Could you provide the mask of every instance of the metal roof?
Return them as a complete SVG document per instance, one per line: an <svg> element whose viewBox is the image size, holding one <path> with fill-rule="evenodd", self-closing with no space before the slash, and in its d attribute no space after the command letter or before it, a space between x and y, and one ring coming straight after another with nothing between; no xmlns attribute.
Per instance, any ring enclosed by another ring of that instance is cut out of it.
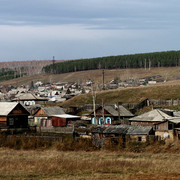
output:
<svg viewBox="0 0 180 180"><path fill-rule="evenodd" d="M170 122L174 123L175 124L179 124L180 122L180 118L178 117L174 117L174 118L167 120Z"/></svg>
<svg viewBox="0 0 180 180"><path fill-rule="evenodd" d="M113 105L105 105L104 108L105 110L114 116L118 116L118 108L114 108L116 107ZM133 117L134 116L131 112L121 105L119 106L120 116L127 117ZM97 108L101 108L100 107L102 108L103 107L101 106Z"/></svg>
<svg viewBox="0 0 180 180"><path fill-rule="evenodd" d="M155 109L151 111L135 117L128 119L131 121L140 121L155 122L161 122L165 120L172 119L172 117L170 116L158 109Z"/></svg>
<svg viewBox="0 0 180 180"><path fill-rule="evenodd" d="M8 115L18 104L17 102L0 102L0 116L4 115Z"/></svg>
<svg viewBox="0 0 180 180"><path fill-rule="evenodd" d="M103 132L105 134L112 134L125 135L129 127L129 125L116 125L112 126L108 126Z"/></svg>
<svg viewBox="0 0 180 180"><path fill-rule="evenodd" d="M67 114L63 114L59 115L53 115L54 117L67 118L65 119L72 118L80 118L80 116L78 116Z"/></svg>
<svg viewBox="0 0 180 180"><path fill-rule="evenodd" d="M153 128L151 126L147 126L133 125L111 125L113 126L109 126L105 128L106 127L102 128L104 127L98 127L93 130L92 133L108 134L125 135L149 135L150 132Z"/></svg>
<svg viewBox="0 0 180 180"><path fill-rule="evenodd" d="M42 107L42 110L49 116L58 115L65 114L64 110L62 110L64 109L58 106L53 106L55 107Z"/></svg>
<svg viewBox="0 0 180 180"><path fill-rule="evenodd" d="M16 101L20 100L18 101L32 100L38 100L42 101L43 100L44 101L48 99L44 98L43 98L35 95L31 93L26 93L24 94L19 96L13 99L13 101L17 100Z"/></svg>
<svg viewBox="0 0 180 180"><path fill-rule="evenodd" d="M152 127L150 126L141 126L138 125L134 126L129 126L127 133L127 135L149 135L149 134L152 129Z"/></svg>

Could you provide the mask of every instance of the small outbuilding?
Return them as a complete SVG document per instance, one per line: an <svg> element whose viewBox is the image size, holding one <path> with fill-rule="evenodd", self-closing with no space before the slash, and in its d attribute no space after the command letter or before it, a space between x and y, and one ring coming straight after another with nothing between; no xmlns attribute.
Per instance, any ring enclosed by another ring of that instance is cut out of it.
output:
<svg viewBox="0 0 180 180"><path fill-rule="evenodd" d="M176 138L174 137L179 137L179 133L178 130L180 127L180 118L178 117L174 117L171 119L169 119L165 121L159 123L155 125L155 128L156 132L155 133L157 137L158 135L161 139L165 139L167 138L173 140Z"/></svg>
<svg viewBox="0 0 180 180"><path fill-rule="evenodd" d="M105 138L117 138L121 137L125 143L126 138L129 137L133 140L136 141L143 142L147 141L148 137L152 135L155 135L153 128L150 126L146 126L146 127L138 125L113 125L115 126L100 127L96 127L92 132L92 134L97 136L98 135L100 139Z"/></svg>
<svg viewBox="0 0 180 180"><path fill-rule="evenodd" d="M52 126L52 116L57 115L65 114L64 110L62 110L64 109L58 106L53 106L55 107L42 107L39 109L38 110L34 115L34 122L36 125L45 126L43 127L48 127Z"/></svg>
<svg viewBox="0 0 180 180"><path fill-rule="evenodd" d="M62 126L66 126L71 123L76 122L74 121L80 120L80 116L76 116L68 114L63 114L59 115L53 115L52 118L52 126L57 127L61 126L62 128Z"/></svg>

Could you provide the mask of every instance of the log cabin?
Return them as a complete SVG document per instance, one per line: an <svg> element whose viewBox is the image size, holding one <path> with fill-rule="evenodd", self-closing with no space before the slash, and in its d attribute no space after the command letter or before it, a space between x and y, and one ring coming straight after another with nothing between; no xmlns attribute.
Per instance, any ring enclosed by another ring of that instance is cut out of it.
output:
<svg viewBox="0 0 180 180"><path fill-rule="evenodd" d="M16 128L27 128L28 126L28 117L30 114L20 103L14 102L0 102L0 127L1 129Z"/></svg>

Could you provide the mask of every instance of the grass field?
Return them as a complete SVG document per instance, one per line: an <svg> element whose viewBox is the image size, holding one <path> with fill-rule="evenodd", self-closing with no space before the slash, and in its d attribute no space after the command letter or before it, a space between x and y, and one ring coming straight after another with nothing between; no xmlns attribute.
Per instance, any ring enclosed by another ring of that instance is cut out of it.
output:
<svg viewBox="0 0 180 180"><path fill-rule="evenodd" d="M97 104L101 104L103 99L105 104L113 104L118 102L129 103L138 103L147 98L152 99L180 99L180 95L179 91L180 87L180 81L175 81L177 82L172 81L166 84L167 83L162 83L158 85L154 86L144 87L137 87L121 89L110 90L102 91L97 91L96 94L96 102ZM65 107L88 104L92 104L93 103L92 99L92 95L90 92L89 94L85 94L78 96L66 101L62 104Z"/></svg>
<svg viewBox="0 0 180 180"><path fill-rule="evenodd" d="M81 151L75 152L65 152L54 150L42 150L30 151L4 149L0 149L0 179L67 179L71 180L82 179L128 179L126 180L137 179L145 180L150 179L180 179L180 164L179 157L180 159L180 154L162 153L155 154L149 153L131 153L113 152L105 151L85 152Z"/></svg>
<svg viewBox="0 0 180 180"><path fill-rule="evenodd" d="M101 70L96 70L82 71L69 73L59 74L54 74L56 75L50 74L41 74L33 76L29 76L15 79L1 82L0 81L0 85L10 85L8 84L15 85L26 85L31 83L31 81L38 82L36 81L41 81L46 83L49 82L51 83L60 81L77 82L81 83L86 81L90 79L94 81L96 83L101 84L102 82L102 70L100 69ZM180 78L180 67L163 67L159 68L155 68L147 69L148 70L138 68L134 69L111 69L105 70L105 82L108 82L116 77L120 78L120 80L126 80L124 79L134 78L134 79L138 78L142 78L148 76L161 75L164 79L171 80L175 80Z"/></svg>

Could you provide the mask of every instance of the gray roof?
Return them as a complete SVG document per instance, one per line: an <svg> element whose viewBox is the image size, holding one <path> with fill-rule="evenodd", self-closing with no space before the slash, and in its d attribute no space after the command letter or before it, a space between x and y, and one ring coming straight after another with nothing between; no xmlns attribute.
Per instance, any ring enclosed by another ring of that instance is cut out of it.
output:
<svg viewBox="0 0 180 180"><path fill-rule="evenodd" d="M180 122L180 117L172 117L174 118L167 120L170 122L174 123L175 124L179 124Z"/></svg>
<svg viewBox="0 0 180 180"><path fill-rule="evenodd" d="M113 105L106 105L105 104L104 109L114 116L118 116L118 108L114 108L116 107ZM120 116L127 117L133 117L134 116L131 112L121 105L119 106Z"/></svg>
<svg viewBox="0 0 180 180"><path fill-rule="evenodd" d="M113 126L108 126L103 132L103 134L111 134L126 135L126 134L129 135L149 135L149 134L152 129L152 127L148 126L132 125L111 125Z"/></svg>
<svg viewBox="0 0 180 180"><path fill-rule="evenodd" d="M49 116L58 115L65 114L64 110L62 110L64 109L58 106L53 106L55 107L42 107L42 110Z"/></svg>
<svg viewBox="0 0 180 180"><path fill-rule="evenodd" d="M129 125L116 125L112 126L108 126L103 132L105 134L112 134L125 135L129 127Z"/></svg>
<svg viewBox="0 0 180 180"><path fill-rule="evenodd" d="M129 126L127 133L127 135L149 135L149 134L152 129L152 127L150 126L141 126L138 125L134 126Z"/></svg>
<svg viewBox="0 0 180 180"><path fill-rule="evenodd" d="M128 119L131 121L140 121L155 122L161 122L165 120L172 119L172 117L170 116L158 109L155 109L151 111L135 117Z"/></svg>
<svg viewBox="0 0 180 180"><path fill-rule="evenodd" d="M19 100L20 101L33 100L45 101L48 99L40 97L35 95L31 93L26 93L24 94L19 96L13 99L13 101L18 101Z"/></svg>
<svg viewBox="0 0 180 180"><path fill-rule="evenodd" d="M180 117L180 111L175 111L174 113L173 111L173 116L176 117Z"/></svg>

